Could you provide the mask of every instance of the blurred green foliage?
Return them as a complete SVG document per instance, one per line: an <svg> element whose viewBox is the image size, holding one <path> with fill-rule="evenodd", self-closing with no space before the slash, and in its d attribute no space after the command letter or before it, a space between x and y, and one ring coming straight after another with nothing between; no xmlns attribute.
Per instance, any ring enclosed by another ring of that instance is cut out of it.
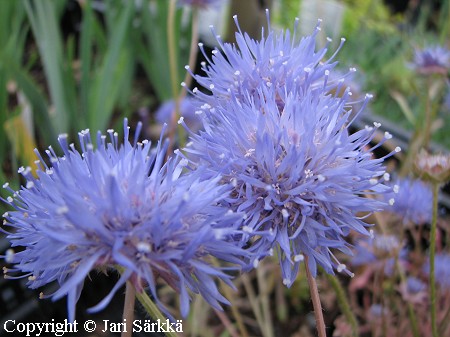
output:
<svg viewBox="0 0 450 337"><path fill-rule="evenodd" d="M43 149L51 145L58 151L56 144L58 133L67 133L75 140L80 129L104 130L114 125L116 120L131 116L141 107L171 99L167 38L167 26L168 0L123 1L119 0L103 1L86 0L72 1L42 0L0 1L0 113L0 159L2 164L0 178L1 182L10 181L16 188L20 180L16 170L21 166L34 166L35 156L33 152L34 148ZM184 66L187 62L191 24L189 11L184 8L177 8L175 22L179 71L184 71ZM73 25L63 32L63 24L68 22Z"/></svg>

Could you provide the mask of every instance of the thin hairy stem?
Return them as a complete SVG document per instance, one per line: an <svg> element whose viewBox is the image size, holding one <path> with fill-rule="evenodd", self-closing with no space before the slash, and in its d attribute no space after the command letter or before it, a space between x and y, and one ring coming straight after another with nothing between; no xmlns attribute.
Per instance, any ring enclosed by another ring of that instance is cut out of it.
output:
<svg viewBox="0 0 450 337"><path fill-rule="evenodd" d="M131 337L132 335L132 323L134 319L134 309L135 305L136 293L134 286L129 282L127 282L126 285L125 300L124 304L123 319L126 323L126 329L121 333L121 337Z"/></svg>
<svg viewBox="0 0 450 337"><path fill-rule="evenodd" d="M314 312L318 334L319 337L326 337L326 333L324 320L321 303L318 290L317 284L315 279L312 275L309 269L308 262L309 259L308 256L305 256L305 265L306 273L310 291L312 303L313 303Z"/></svg>
<svg viewBox="0 0 450 337"><path fill-rule="evenodd" d="M147 292L141 291L143 292L136 292L136 296L144 308L151 317L155 319L160 319L158 320L166 322L166 319L159 309L146 293ZM165 333L167 337L180 337L178 336L180 335L175 332L169 331L165 332Z"/></svg>

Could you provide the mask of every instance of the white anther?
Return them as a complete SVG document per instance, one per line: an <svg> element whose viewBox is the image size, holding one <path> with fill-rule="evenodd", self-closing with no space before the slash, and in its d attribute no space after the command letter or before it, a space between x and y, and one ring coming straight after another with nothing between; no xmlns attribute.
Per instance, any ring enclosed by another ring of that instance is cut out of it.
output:
<svg viewBox="0 0 450 337"><path fill-rule="evenodd" d="M236 178L232 178L230 181L232 186L235 187L237 186L237 179Z"/></svg>
<svg viewBox="0 0 450 337"><path fill-rule="evenodd" d="M61 206L56 209L56 213L59 215L61 215L65 214L69 212L69 208L65 205Z"/></svg>
<svg viewBox="0 0 450 337"><path fill-rule="evenodd" d="M346 265L344 264L339 264L337 267L337 271L340 272L344 271L346 269Z"/></svg>
<svg viewBox="0 0 450 337"><path fill-rule="evenodd" d="M6 251L5 256L5 260L7 263L11 263L13 262L15 253L13 249L9 249L7 250Z"/></svg>
<svg viewBox="0 0 450 337"><path fill-rule="evenodd" d="M294 261L297 262L304 261L304 256L303 254L299 254L294 256Z"/></svg>
<svg viewBox="0 0 450 337"><path fill-rule="evenodd" d="M247 233L252 233L253 231L254 230L250 227L245 225L245 226L242 227L242 230Z"/></svg>
<svg viewBox="0 0 450 337"><path fill-rule="evenodd" d="M138 242L136 246L136 248L139 252L144 253L150 253L152 250L152 248L150 244L146 242Z"/></svg>

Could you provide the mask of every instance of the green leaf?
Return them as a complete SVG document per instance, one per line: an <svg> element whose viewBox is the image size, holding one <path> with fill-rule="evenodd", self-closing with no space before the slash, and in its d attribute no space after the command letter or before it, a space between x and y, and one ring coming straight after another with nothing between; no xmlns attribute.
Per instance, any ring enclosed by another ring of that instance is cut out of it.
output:
<svg viewBox="0 0 450 337"><path fill-rule="evenodd" d="M404 115L412 125L415 125L416 121L414 114L409 105L406 98L400 93L394 90L391 90L390 93L391 97L397 102L401 109Z"/></svg>

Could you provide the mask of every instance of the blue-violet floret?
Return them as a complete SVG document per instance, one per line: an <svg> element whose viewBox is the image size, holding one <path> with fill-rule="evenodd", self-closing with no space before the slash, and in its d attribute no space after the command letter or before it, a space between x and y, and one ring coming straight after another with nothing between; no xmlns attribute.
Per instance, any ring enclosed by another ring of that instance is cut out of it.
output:
<svg viewBox="0 0 450 337"><path fill-rule="evenodd" d="M142 125L138 124L133 143L129 142L129 127L125 119L124 128L124 141L121 145L116 132L108 129L108 137L98 132L96 141L92 141L88 129L79 133L81 152L67 141L67 135L60 135L58 140L64 155L59 157L51 147L46 151L51 165L47 164L37 151L39 168L34 177L29 167L18 170L27 181L17 192L4 185L13 195L4 200L14 209L4 214L4 224L12 229L6 234L12 246L3 257L14 266L5 270L7 277L28 277L28 287L36 289L56 280L60 287L50 296L55 300L68 295L69 320L74 320L75 306L82 290L85 279L94 268L121 269L121 277L110 292L92 311L100 310L106 306L116 291L127 281L131 281L140 292L147 288L162 310L167 310L157 297L157 278L162 279L180 294L182 315L187 315L189 308L189 291L201 294L209 304L216 308L227 301L219 292L215 282L216 277L231 285L231 276L211 261L211 256L235 265L240 263L244 251L227 239L236 234L242 216L218 205L218 201L228 194L227 186L217 184L219 177L203 180L201 170L191 171L186 161L178 156L165 162L165 145L160 141L155 149L148 141L137 142Z"/></svg>

